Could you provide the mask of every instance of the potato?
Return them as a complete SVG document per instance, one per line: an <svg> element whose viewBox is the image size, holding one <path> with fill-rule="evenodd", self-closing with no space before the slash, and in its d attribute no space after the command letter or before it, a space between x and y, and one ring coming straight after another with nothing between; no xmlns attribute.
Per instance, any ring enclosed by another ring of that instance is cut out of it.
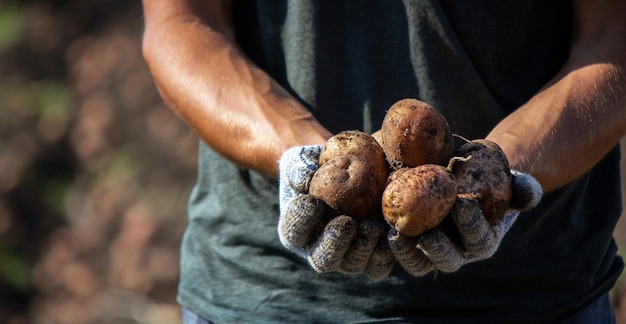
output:
<svg viewBox="0 0 626 324"><path fill-rule="evenodd" d="M499 146L495 143L488 140L481 139L471 141L461 146L454 156L466 158L472 156L466 161L452 164L451 169L456 179L459 197L465 198L476 199L486 220L492 225L498 222L509 208L512 196L512 177L507 158Z"/></svg>
<svg viewBox="0 0 626 324"><path fill-rule="evenodd" d="M382 148L372 136L364 132L356 130L348 130L336 134L327 141L321 151L319 161L320 167L311 181L311 188L308 192L321 199L327 204L338 211L357 219L369 218L376 213L375 208L379 207L380 197L390 171Z"/></svg>
<svg viewBox="0 0 626 324"><path fill-rule="evenodd" d="M380 129L371 134L371 135L377 142L380 146L382 143L382 132ZM381 147L382 149L382 146Z"/></svg>
<svg viewBox="0 0 626 324"><path fill-rule="evenodd" d="M328 139L321 151L319 163L322 165L332 158L339 155L350 154L361 156L367 160L371 160L384 159L384 153L381 147L374 137L364 132L357 130L347 130L337 134Z"/></svg>
<svg viewBox="0 0 626 324"><path fill-rule="evenodd" d="M457 185L453 174L445 167L434 164L425 164L414 168L402 169L391 174L389 183L382 193L382 208L383 216L390 226L407 236L417 236L439 225L452 208L457 196Z"/></svg>
<svg viewBox="0 0 626 324"><path fill-rule="evenodd" d="M425 164L443 164L447 162L454 150L454 141L446 118L431 106L416 99L401 99L390 107L383 120L381 128L381 145L389 163L394 170L404 167L414 167Z"/></svg>
<svg viewBox="0 0 626 324"><path fill-rule="evenodd" d="M370 135L364 132L357 130L342 131L328 139L321 151L319 161L320 166L325 164L329 160L337 156L349 154L358 156L371 164L375 171L376 177L383 186L389 173L389 167L383 150L379 143Z"/></svg>
<svg viewBox="0 0 626 324"><path fill-rule="evenodd" d="M390 173L389 177L388 177L386 185L387 185L391 182L397 179L404 173L412 169L413 168L404 167L406 168L401 168Z"/></svg>
<svg viewBox="0 0 626 324"><path fill-rule="evenodd" d="M363 219L372 218L380 208L380 201L383 185L377 172L374 166L362 157L351 154L344 154L332 158L321 165L312 178L310 183L309 194L319 198L332 208L343 214L347 215L359 220Z"/></svg>

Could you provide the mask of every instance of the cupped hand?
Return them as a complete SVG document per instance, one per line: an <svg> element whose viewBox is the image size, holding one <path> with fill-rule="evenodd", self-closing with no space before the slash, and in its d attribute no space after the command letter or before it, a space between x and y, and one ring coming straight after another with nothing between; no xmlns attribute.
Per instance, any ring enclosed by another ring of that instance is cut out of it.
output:
<svg viewBox="0 0 626 324"><path fill-rule="evenodd" d="M383 221L365 220L358 220L346 215L337 215L321 200L308 194L309 182L319 167L319 157L322 147L315 145L291 148L284 153L280 161L279 195L280 213L278 224L278 233L282 244L289 250L306 259L313 269L319 272L330 272L335 271L351 274L363 274L374 280L382 279L390 273L395 261L386 239L388 227Z"/></svg>

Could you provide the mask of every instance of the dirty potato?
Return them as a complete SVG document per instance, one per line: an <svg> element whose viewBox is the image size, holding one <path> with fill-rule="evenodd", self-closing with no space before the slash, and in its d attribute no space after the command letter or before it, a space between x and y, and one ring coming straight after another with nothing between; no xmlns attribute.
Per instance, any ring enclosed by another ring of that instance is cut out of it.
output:
<svg viewBox="0 0 626 324"><path fill-rule="evenodd" d="M390 226L407 236L417 236L437 226L449 212L457 198L457 187L455 179L451 172L445 167L434 164L426 164L411 168L405 168L395 172L390 177L390 182L384 190L382 197L382 209L384 217Z"/></svg>
<svg viewBox="0 0 626 324"><path fill-rule="evenodd" d="M351 154L344 154L332 158L322 165L319 168L312 178L310 184L309 193L314 196L319 198L332 208L343 214L350 216L356 219L363 219L372 218L380 208L380 196L382 192L383 185L373 165L363 158L359 156Z"/></svg>
<svg viewBox="0 0 626 324"><path fill-rule="evenodd" d="M414 167L425 164L444 164L450 157L454 149L454 143L451 131L445 118L433 107L417 99L408 98L400 100L390 107L383 120L381 128L381 145L389 163L394 170L404 167Z"/></svg>
<svg viewBox="0 0 626 324"><path fill-rule="evenodd" d="M488 140L481 139L471 141L461 146L454 156L466 158L471 157L464 162L457 162L452 165L451 169L456 179L459 197L473 199L477 200L483 214L488 222L493 225L501 219L510 206L512 195L512 176L507 158L499 146L495 143Z"/></svg>
<svg viewBox="0 0 626 324"><path fill-rule="evenodd" d="M386 181L386 179L389 174L389 167L383 149L373 136L358 130L347 130L337 134L328 139L321 151L319 161L320 166L325 164L329 160L335 157L348 154L357 156L363 159L373 167L376 177L382 187Z"/></svg>

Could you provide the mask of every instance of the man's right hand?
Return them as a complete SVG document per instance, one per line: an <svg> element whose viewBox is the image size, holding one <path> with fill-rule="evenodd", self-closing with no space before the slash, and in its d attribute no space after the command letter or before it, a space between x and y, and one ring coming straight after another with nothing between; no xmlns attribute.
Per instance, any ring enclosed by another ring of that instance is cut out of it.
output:
<svg viewBox="0 0 626 324"><path fill-rule="evenodd" d="M335 271L351 274L363 274L374 280L379 280L387 276L392 270L395 260L386 241L387 225L381 221L358 221L346 215L330 215L324 202L313 196L308 194L308 187L313 174L318 170L321 145L293 147L284 153L280 161L280 216L278 224L278 231L281 242L286 248L306 259L317 272L328 272Z"/></svg>

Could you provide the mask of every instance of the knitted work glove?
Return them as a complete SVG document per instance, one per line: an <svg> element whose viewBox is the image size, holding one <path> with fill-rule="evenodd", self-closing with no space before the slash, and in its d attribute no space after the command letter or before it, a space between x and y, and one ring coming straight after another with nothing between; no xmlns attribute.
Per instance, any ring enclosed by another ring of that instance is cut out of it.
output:
<svg viewBox="0 0 626 324"><path fill-rule="evenodd" d="M464 265L473 262L490 258L498 248L503 238L516 220L520 212L528 210L536 206L539 202L543 193L540 185L532 176L512 170L513 178L513 200L509 211L499 222L492 226L485 220L476 200L458 198L450 213L453 221L460 235L461 244L456 243L440 230L436 229L429 231L418 237L407 237L392 229L388 234L388 241L398 263L410 274L414 276L422 276L433 270L444 272L454 272Z"/></svg>
<svg viewBox="0 0 626 324"><path fill-rule="evenodd" d="M337 271L352 274L364 274L375 281L386 277L393 267L394 259L385 238L388 227L384 222L366 220L358 221L346 215L330 215L325 204L317 198L307 193L310 180L319 167L318 161L322 146L304 146L292 148L285 152L280 161L279 190L280 215L278 223L278 232L281 243L289 250L307 259L312 268L319 272Z"/></svg>

